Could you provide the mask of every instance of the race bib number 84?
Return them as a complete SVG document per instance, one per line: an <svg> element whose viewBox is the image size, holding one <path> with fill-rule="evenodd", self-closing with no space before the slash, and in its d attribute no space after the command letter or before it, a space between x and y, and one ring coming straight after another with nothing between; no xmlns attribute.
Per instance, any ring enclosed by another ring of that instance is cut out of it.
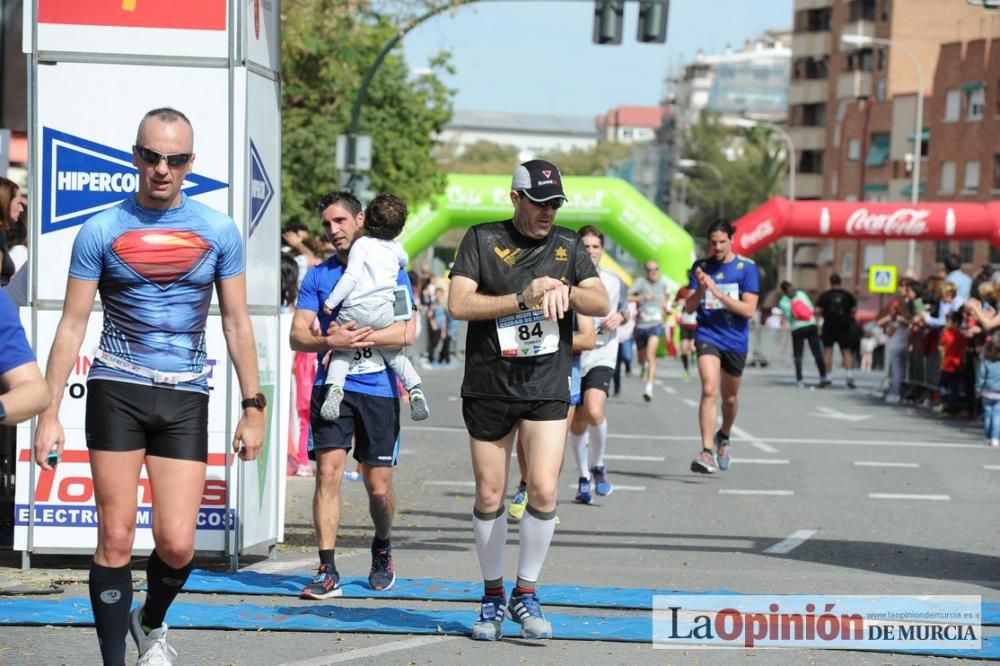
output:
<svg viewBox="0 0 1000 666"><path fill-rule="evenodd" d="M530 357L546 355L557 352L559 347L559 331L557 321L545 319L542 308L525 312L521 312L496 319L496 324L501 353L502 357Z"/></svg>

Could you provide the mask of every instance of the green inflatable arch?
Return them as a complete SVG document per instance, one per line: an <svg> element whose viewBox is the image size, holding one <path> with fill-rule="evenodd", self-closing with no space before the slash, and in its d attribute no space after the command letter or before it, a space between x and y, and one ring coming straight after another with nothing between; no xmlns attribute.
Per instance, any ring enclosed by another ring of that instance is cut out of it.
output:
<svg viewBox="0 0 1000 666"><path fill-rule="evenodd" d="M565 177L564 188L568 197L567 205L558 212L557 224L575 229L590 223L596 226L639 261L657 260L665 277L677 285L686 285L688 271L694 258L694 241L689 234L622 179L599 177ZM509 176L450 174L444 193L431 202L419 206L409 217L399 240L412 258L430 246L450 228L471 226L479 223L506 219L512 215L513 208L510 199L510 180Z"/></svg>

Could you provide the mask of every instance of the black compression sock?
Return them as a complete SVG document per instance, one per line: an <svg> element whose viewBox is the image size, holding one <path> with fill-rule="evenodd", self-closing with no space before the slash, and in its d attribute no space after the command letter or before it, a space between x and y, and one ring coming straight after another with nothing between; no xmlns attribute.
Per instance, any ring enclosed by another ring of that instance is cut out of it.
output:
<svg viewBox="0 0 1000 666"><path fill-rule="evenodd" d="M141 622L144 629L150 630L158 628L162 625L167 610L182 588L188 577L193 567L193 559L180 569L175 569L163 562L154 549L147 563L147 582L148 590L142 614Z"/></svg>
<svg viewBox="0 0 1000 666"><path fill-rule="evenodd" d="M105 567L92 562L90 569L88 585L95 625L104 666L124 666L125 662L126 637L133 594L130 569L129 565L117 568Z"/></svg>

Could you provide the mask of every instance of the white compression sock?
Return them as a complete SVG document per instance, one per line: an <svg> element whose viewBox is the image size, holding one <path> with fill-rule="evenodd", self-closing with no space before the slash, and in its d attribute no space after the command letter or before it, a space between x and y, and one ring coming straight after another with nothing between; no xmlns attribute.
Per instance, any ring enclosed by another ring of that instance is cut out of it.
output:
<svg viewBox="0 0 1000 666"><path fill-rule="evenodd" d="M604 454L606 449L607 439L607 419L600 424L595 426L589 426L588 431L590 442L594 443L594 466L599 467L604 467Z"/></svg>
<svg viewBox="0 0 1000 666"><path fill-rule="evenodd" d="M552 540L555 528L555 511L544 513L536 511L529 504L520 522L520 541L519 558L517 574L518 578L528 581L537 581L543 565Z"/></svg>
<svg viewBox="0 0 1000 666"><path fill-rule="evenodd" d="M577 463L580 472L579 476L586 479L590 480L588 446L588 438L586 431L579 435L569 433L569 441Z"/></svg>
<svg viewBox="0 0 1000 666"><path fill-rule="evenodd" d="M488 581L502 579L504 572L504 557L507 535L507 515L502 505L494 516L480 514L474 510L473 517L473 527L478 558L480 565L483 579Z"/></svg>

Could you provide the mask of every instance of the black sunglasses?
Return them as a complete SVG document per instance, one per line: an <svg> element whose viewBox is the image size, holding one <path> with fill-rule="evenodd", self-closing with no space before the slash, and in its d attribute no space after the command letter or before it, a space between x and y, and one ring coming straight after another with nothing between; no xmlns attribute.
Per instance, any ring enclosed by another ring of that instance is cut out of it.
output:
<svg viewBox="0 0 1000 666"><path fill-rule="evenodd" d="M655 272L659 271L659 268L657 267L647 267L645 268L646 272Z"/></svg>
<svg viewBox="0 0 1000 666"><path fill-rule="evenodd" d="M165 159L169 167L180 167L186 165L192 157L192 153L185 153L163 154L135 144L134 148L138 153L141 159L149 165L158 165L161 160Z"/></svg>
<svg viewBox="0 0 1000 666"><path fill-rule="evenodd" d="M544 202L539 202L530 198L525 191L520 191L520 194L533 205L539 208L550 207L554 210L557 210L563 206L565 202L565 199L559 198L550 199Z"/></svg>

